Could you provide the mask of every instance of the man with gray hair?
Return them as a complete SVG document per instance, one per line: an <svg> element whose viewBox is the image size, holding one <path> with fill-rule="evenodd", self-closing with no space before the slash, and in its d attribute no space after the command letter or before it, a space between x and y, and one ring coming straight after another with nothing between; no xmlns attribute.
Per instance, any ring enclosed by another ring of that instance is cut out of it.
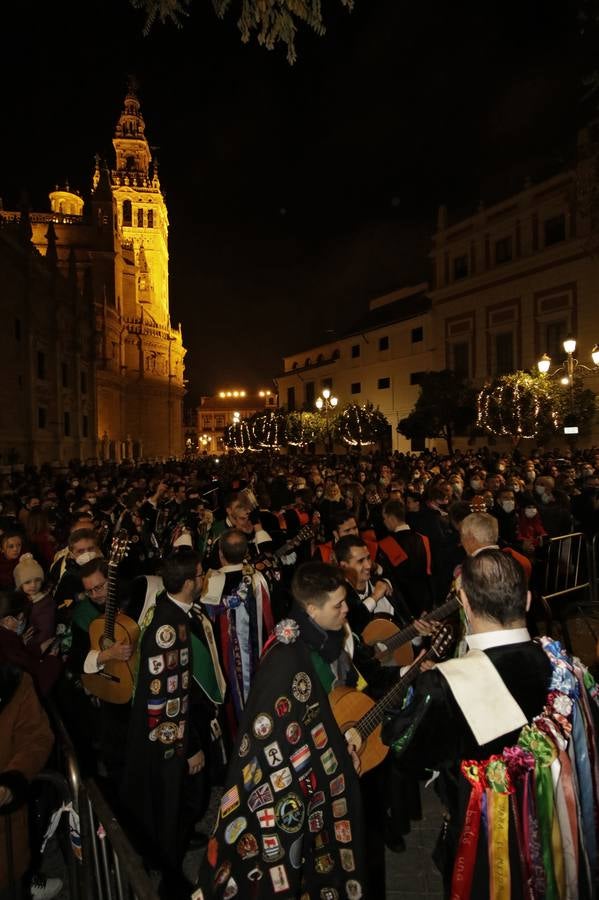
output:
<svg viewBox="0 0 599 900"><path fill-rule="evenodd" d="M499 528L497 519L488 513L478 512L469 515L460 524L460 537L462 546L468 556L475 556L483 550L500 549L504 553L511 556L520 565L523 571L528 585L532 571L532 566L528 558L510 546L499 547L498 540L498 532Z"/></svg>

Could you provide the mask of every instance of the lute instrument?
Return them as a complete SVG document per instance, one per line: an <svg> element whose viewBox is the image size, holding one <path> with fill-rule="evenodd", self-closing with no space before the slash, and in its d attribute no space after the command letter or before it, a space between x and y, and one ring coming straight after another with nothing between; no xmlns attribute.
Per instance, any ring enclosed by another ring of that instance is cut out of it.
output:
<svg viewBox="0 0 599 900"><path fill-rule="evenodd" d="M397 665L410 665L414 657L411 641L419 634L416 626L412 624L400 630L391 619L381 617L374 617L362 631L361 637L364 643L375 648L375 657L384 665L390 664ZM422 616L421 621L442 621L454 613L461 605L457 594L452 591L442 605Z"/></svg>
<svg viewBox="0 0 599 900"><path fill-rule="evenodd" d="M104 614L91 622L89 627L90 649L101 651L108 648L118 641L133 645L137 643L140 631L137 622L117 609L116 575L119 564L127 554L129 543L129 537L126 531L122 530L113 538L108 563L108 577L107 596ZM132 698L136 662L135 653L127 660L111 660L105 663L101 672L82 675L82 683L88 692L107 702L118 704L126 704Z"/></svg>
<svg viewBox="0 0 599 900"><path fill-rule="evenodd" d="M453 631L450 625L443 625L433 636L430 648L414 662L408 670L378 702L352 687L340 686L334 688L329 695L329 699L334 717L346 740L355 747L361 763L361 774L367 772L383 761L390 748L381 741L382 724L386 713L399 703L403 693L419 672L423 662L433 657L441 658L449 647L453 638Z"/></svg>

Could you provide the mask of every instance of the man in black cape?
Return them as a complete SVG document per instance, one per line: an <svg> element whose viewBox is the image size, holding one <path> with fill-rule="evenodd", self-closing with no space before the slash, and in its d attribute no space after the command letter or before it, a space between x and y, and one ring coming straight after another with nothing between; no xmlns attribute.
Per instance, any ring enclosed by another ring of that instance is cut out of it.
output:
<svg viewBox="0 0 599 900"><path fill-rule="evenodd" d="M190 897L191 887L182 876L182 861L195 825L207 808L209 789L205 776L211 723L215 718L215 703L222 702L225 682L218 666L213 637L204 642L200 633L211 635L211 623L193 605L200 593L202 574L200 554L183 546L166 559L161 573L165 589L145 616L140 639L139 664L132 709L121 794L132 838L150 865L162 871L162 896L171 900Z"/></svg>
<svg viewBox="0 0 599 900"><path fill-rule="evenodd" d="M250 692L228 770L215 829L202 864L196 898L253 897L350 898L366 897L364 846L364 826L359 783L353 756L334 718L327 695L334 683L351 684L358 676L345 649L347 609L343 576L335 566L309 561L298 568L292 582L294 601L289 618L279 623L267 647Z"/></svg>

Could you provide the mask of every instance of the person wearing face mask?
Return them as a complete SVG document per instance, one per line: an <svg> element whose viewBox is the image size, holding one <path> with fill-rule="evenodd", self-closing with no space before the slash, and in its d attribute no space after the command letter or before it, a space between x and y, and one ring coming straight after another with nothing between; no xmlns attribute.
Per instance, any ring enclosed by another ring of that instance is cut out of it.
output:
<svg viewBox="0 0 599 900"><path fill-rule="evenodd" d="M52 642L52 638L40 644L31 639L28 644L22 640L28 626L25 612L26 602L22 594L14 590L1 590L0 595L0 659L29 673L40 696L47 696L59 677L62 670L62 660L57 655L57 648L46 654L45 652Z"/></svg>
<svg viewBox="0 0 599 900"><path fill-rule="evenodd" d="M550 537L554 537L570 533L572 529L572 520L569 499L566 494L555 490L555 480L550 476L539 476L536 480L534 486L535 495L540 503L539 512L544 529Z"/></svg>
<svg viewBox="0 0 599 900"><path fill-rule="evenodd" d="M57 621L66 624L70 623L75 604L79 596L83 594L83 588L80 571L81 567L96 557L101 556L101 552L97 544L96 532L92 529L79 527L72 531L69 536L66 551L57 557L50 570L49 579L54 585L53 595L57 613Z"/></svg>
<svg viewBox="0 0 599 900"><path fill-rule="evenodd" d="M483 469L477 469L472 471L468 480L468 485L464 490L462 495L464 500L471 500L473 497L481 494L485 488L486 474Z"/></svg>
<svg viewBox="0 0 599 900"><path fill-rule="evenodd" d="M529 557L533 556L536 550L541 547L543 540L547 535L542 523L536 503L535 499L531 493L527 492L522 495L520 507L518 515L518 537L521 542L523 550Z"/></svg>
<svg viewBox="0 0 599 900"><path fill-rule="evenodd" d="M497 519L499 527L499 537L501 541L511 546L517 547L519 543L518 532L518 515L514 492L507 488L502 488L497 494L495 503L490 512Z"/></svg>

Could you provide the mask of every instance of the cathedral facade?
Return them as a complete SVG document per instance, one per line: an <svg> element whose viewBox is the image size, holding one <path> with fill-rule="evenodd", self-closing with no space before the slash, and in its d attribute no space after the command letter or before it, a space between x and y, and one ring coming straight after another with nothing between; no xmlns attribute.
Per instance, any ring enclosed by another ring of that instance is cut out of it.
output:
<svg viewBox="0 0 599 900"><path fill-rule="evenodd" d="M21 336L13 364L21 367L26 413L22 422L0 422L0 452L5 462L12 451L23 461L36 463L75 458L126 459L173 457L183 455L182 403L185 392L182 327L172 328L169 311L168 253L168 213L160 185L157 163L152 157L137 96L129 90L112 139L115 157L112 170L97 156L90 195L86 200L67 186L50 192L50 213L0 211L0 267L19 273L2 302L3 314L23 319L15 329ZM36 273L36 291L32 291L32 273ZM45 281L49 292L44 302L43 295Z"/></svg>

